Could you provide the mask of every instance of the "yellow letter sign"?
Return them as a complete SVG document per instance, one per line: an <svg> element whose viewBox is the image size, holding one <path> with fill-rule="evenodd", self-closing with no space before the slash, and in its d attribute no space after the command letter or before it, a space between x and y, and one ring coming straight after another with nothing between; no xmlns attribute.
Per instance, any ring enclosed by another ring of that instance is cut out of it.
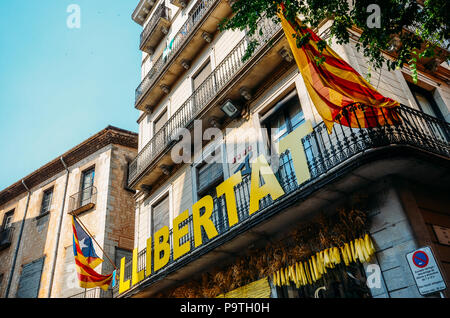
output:
<svg viewBox="0 0 450 318"><path fill-rule="evenodd" d="M284 191L280 185L267 161L264 155L260 155L252 165L251 181L250 196L250 202L249 215L251 215L259 210L259 201L268 195L272 195L271 196L273 200L277 200L280 196L284 195ZM260 187L260 174L264 181L264 185Z"/></svg>
<svg viewBox="0 0 450 318"><path fill-rule="evenodd" d="M300 126L284 138L279 142L279 152L282 153L289 149L291 154L294 168L297 177L297 181L298 185L310 179L311 177L307 163L307 160L302 142L301 141L303 137L304 137L313 131L312 125L310 121L306 121L303 125Z"/></svg>

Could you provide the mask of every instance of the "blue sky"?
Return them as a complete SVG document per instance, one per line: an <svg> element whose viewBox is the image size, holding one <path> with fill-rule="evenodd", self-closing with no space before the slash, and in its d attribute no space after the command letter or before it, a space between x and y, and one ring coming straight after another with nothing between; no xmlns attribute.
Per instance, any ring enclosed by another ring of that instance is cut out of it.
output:
<svg viewBox="0 0 450 318"><path fill-rule="evenodd" d="M4 189L107 126L112 125L137 132L138 113L134 108L134 91L140 80L140 54L138 44L141 27L131 20L131 14L137 4L138 0L38 0L0 0L0 135L0 190ZM81 10L81 29L69 29L66 22L70 14L66 10L70 4L77 4Z"/></svg>

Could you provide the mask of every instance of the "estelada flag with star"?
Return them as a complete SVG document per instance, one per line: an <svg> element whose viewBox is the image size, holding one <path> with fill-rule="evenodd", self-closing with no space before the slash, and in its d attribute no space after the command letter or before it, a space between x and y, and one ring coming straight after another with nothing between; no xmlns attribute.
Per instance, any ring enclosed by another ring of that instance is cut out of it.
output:
<svg viewBox="0 0 450 318"><path fill-rule="evenodd" d="M80 286L83 288L90 288L99 287L106 291L111 283L114 274L106 275L101 275L93 269L104 261L98 257L94 249L92 239L84 230L77 221L74 216L72 216L73 238L73 250Z"/></svg>
<svg viewBox="0 0 450 318"><path fill-rule="evenodd" d="M354 128L365 128L397 124L401 121L395 109L400 104L396 101L385 97L375 90L362 76L327 45L321 52L317 44L322 40L314 32L303 24L298 17L293 21L288 21L285 16L285 6L281 4L278 10L278 15L291 49L312 101L327 127L330 134L335 123ZM305 35L307 41L301 48L297 48L297 37L304 39ZM316 62L322 58L322 63Z"/></svg>

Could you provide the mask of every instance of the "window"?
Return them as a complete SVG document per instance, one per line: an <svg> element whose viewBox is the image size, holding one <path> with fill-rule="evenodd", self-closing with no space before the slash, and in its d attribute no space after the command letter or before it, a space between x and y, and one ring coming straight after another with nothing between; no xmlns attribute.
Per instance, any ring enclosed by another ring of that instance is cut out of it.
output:
<svg viewBox="0 0 450 318"><path fill-rule="evenodd" d="M408 83L412 93L421 111L429 115L443 120L444 119L442 114L431 92L425 89L415 85Z"/></svg>
<svg viewBox="0 0 450 318"><path fill-rule="evenodd" d="M14 210L10 210L12 211L7 212L4 217L2 227L3 230L9 229L12 225L13 224L13 220Z"/></svg>
<svg viewBox="0 0 450 318"><path fill-rule="evenodd" d="M152 206L151 213L151 233L152 237L153 237L155 233L165 226L169 227L169 195L167 195L158 202Z"/></svg>
<svg viewBox="0 0 450 318"><path fill-rule="evenodd" d="M199 199L205 195L210 194L215 191L215 186L224 181L223 167L223 163L208 163L210 164L205 164L197 168L197 191Z"/></svg>
<svg viewBox="0 0 450 318"><path fill-rule="evenodd" d="M211 162L213 163L203 163L195 168L196 173L197 191L197 198L200 199L205 196L209 195L213 198L214 202L213 210L211 218L217 230L221 233L226 225L225 222L225 205L224 196L217 198L216 187L218 185L224 181L223 163ZM215 150L215 155L216 157L221 155L220 147ZM204 242L207 241L207 235L202 231L202 237Z"/></svg>
<svg viewBox="0 0 450 318"><path fill-rule="evenodd" d="M94 192L93 190L94 178L95 174L95 170L96 169L92 168L87 170L82 173L81 187L80 206L84 206L90 203L91 203L92 196Z"/></svg>
<svg viewBox="0 0 450 318"><path fill-rule="evenodd" d="M39 290L40 290L40 286L42 271L44 263L44 257L34 261L30 263L23 265L22 272L19 281L19 285L17 291L16 298L38 298Z"/></svg>
<svg viewBox="0 0 450 318"><path fill-rule="evenodd" d="M273 141L278 142L294 130L305 122L303 113L297 93L294 91L291 93L281 101L274 106L265 117L264 122L265 126L269 129L269 134L273 133Z"/></svg>
<svg viewBox="0 0 450 318"><path fill-rule="evenodd" d="M426 114L439 119L445 122L446 121L435 100L433 96L432 92L418 86L408 83L415 100L419 107L422 112ZM423 128L428 130L430 133L439 135L439 136L444 139L449 141L450 137L445 127L440 127L439 124L431 124L427 121Z"/></svg>
<svg viewBox="0 0 450 318"><path fill-rule="evenodd" d="M164 125L167 122L168 118L167 114L167 110L164 110L162 114L154 121L154 125L153 134L156 134Z"/></svg>
<svg viewBox="0 0 450 318"><path fill-rule="evenodd" d="M279 102L268 112L262 117L262 124L267 130L268 135L267 140L268 148L272 151L272 143L277 143L288 135L305 122L304 116L296 90L294 90ZM279 163L279 168L276 174L279 181L284 190L287 191L297 186L297 181L290 152L280 154ZM304 145L306 154L308 161L312 160L312 150L309 142L305 141Z"/></svg>
<svg viewBox="0 0 450 318"><path fill-rule="evenodd" d="M44 192L43 197L41 205L41 209L40 213L41 215L46 213L50 212L51 205L53 193L53 188L51 188L45 191Z"/></svg>
<svg viewBox="0 0 450 318"><path fill-rule="evenodd" d="M211 64L209 60L208 61L197 73L197 74L192 77L193 83L193 87L194 91L198 89L200 86L212 72L211 68Z"/></svg>

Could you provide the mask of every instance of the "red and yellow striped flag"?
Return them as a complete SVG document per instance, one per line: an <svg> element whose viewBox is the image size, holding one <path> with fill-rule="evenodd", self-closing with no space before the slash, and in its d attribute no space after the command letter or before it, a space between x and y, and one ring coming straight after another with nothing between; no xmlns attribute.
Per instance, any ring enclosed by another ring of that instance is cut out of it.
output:
<svg viewBox="0 0 450 318"><path fill-rule="evenodd" d="M310 29L302 25L301 21L297 17L295 23L287 21L283 12L284 8L281 4L278 15L281 20L282 26L310 96L317 110L327 127L330 134L335 123L354 128L364 128L391 125L401 121L395 109L400 103L380 94L354 69L327 45L321 53L318 47L318 42L322 40ZM302 36L309 33L309 41L301 48L297 47L295 35ZM314 59L324 57L324 62L318 65Z"/></svg>

